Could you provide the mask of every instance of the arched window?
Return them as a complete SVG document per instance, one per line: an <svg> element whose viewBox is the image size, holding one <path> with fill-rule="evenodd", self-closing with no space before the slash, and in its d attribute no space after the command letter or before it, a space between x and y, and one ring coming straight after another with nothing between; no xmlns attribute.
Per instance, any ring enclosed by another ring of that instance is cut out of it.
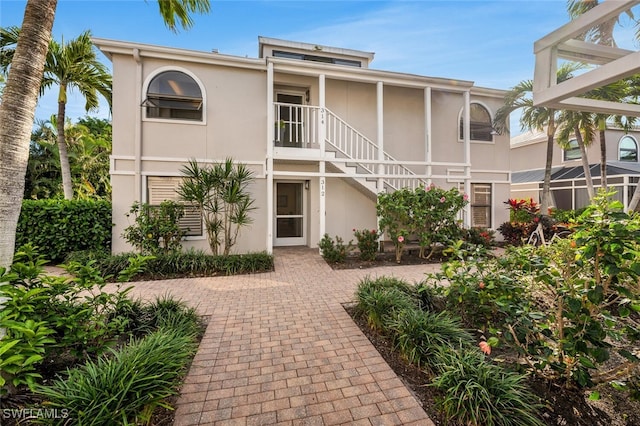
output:
<svg viewBox="0 0 640 426"><path fill-rule="evenodd" d="M636 140L632 136L626 135L620 139L619 144L619 160L622 161L638 162L638 146Z"/></svg>
<svg viewBox="0 0 640 426"><path fill-rule="evenodd" d="M470 103L470 139L476 141L493 141L493 133L491 113L482 105L478 103ZM459 137L462 141L464 138L464 118L462 113L459 120Z"/></svg>
<svg viewBox="0 0 640 426"><path fill-rule="evenodd" d="M203 115L203 101L202 92L199 85L192 77L181 71L167 71L159 73L150 82L147 89L146 98L142 105L146 107L146 114L147 118L154 118L184 120L202 121Z"/></svg>
<svg viewBox="0 0 640 426"><path fill-rule="evenodd" d="M563 152L563 160L566 161L576 160L581 158L581 154L580 149L578 143L576 139L571 139L566 147Z"/></svg>

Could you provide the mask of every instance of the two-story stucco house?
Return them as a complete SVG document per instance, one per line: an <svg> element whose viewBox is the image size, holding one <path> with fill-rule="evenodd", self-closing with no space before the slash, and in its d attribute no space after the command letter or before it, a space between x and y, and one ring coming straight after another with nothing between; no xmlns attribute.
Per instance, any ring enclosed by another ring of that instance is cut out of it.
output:
<svg viewBox="0 0 640 426"><path fill-rule="evenodd" d="M636 131L626 132L619 129L612 128L605 131L605 142L607 153L607 188L617 191L616 198L627 207L640 177L639 147L640 133ZM512 181L511 192L512 198L532 198L538 202L542 188L547 142L546 132L527 132L512 138L511 153ZM581 159L581 155L577 140L571 139L565 150L556 143L554 147L551 180L552 205L563 210L576 209L587 206L590 202L587 191L584 170ZM595 134L593 143L586 148L593 183L596 190L601 187L600 172L600 147L599 134Z"/></svg>
<svg viewBox="0 0 640 426"><path fill-rule="evenodd" d="M120 235L129 222L125 215L135 200L156 204L165 199L176 199L175 189L180 180L180 170L191 158L206 163L232 158L249 166L256 174L251 190L257 209L252 212L253 225L243 229L236 248L237 252L267 250L284 245L316 246L324 233L352 239L352 228L376 228L376 200L379 192L433 183L444 188L456 187L469 194L471 203L461 216L466 226L497 227L509 217L503 203L509 196L510 171L508 135L496 135L491 126L493 115L503 102L504 91L477 87L471 82L370 69L374 53L259 37L259 57L250 58L94 38L94 43L113 62L113 151L111 169L113 192L113 250L118 252L130 249ZM199 217L192 217L187 247L206 248Z"/></svg>

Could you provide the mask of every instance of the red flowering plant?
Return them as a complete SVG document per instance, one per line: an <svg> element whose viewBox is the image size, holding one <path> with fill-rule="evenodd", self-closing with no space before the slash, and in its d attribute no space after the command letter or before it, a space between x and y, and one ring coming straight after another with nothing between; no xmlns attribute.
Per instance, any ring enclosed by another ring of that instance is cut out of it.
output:
<svg viewBox="0 0 640 426"><path fill-rule="evenodd" d="M381 234L378 230L374 229L366 229L358 230L354 228L353 231L355 237L357 241L357 246L360 252L359 256L361 260L372 261L376 259L376 254L378 250L378 239Z"/></svg>

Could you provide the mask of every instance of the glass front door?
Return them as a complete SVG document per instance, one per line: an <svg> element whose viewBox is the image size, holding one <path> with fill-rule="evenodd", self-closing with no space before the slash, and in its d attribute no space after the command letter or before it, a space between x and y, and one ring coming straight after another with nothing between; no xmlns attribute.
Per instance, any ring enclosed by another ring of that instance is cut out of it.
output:
<svg viewBox="0 0 640 426"><path fill-rule="evenodd" d="M274 245L278 246L295 245L306 245L306 235L305 228L306 224L304 212L305 197L304 182L275 182L275 209L276 214L275 221L275 238Z"/></svg>
<svg viewBox="0 0 640 426"><path fill-rule="evenodd" d="M304 142L303 133L304 128L303 117L303 110L299 105L303 105L303 95L286 93L276 93L276 101L280 104L278 108L276 119L277 123L276 142L278 146L300 148Z"/></svg>

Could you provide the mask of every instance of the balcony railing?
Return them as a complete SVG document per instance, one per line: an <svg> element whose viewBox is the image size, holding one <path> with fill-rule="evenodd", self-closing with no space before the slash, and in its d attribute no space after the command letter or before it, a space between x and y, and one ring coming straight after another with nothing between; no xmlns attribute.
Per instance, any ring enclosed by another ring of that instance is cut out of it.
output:
<svg viewBox="0 0 640 426"><path fill-rule="evenodd" d="M382 170L379 170L379 148L375 143L328 109L315 106L281 103L274 103L275 113L275 145L283 147L318 149L320 145L320 128L324 124L325 144L326 150L335 152L337 156L352 159L354 164L366 173L374 175L379 174L395 176L385 178L384 184L392 189L407 187L413 188L425 182L415 177L414 172L402 164L398 164L397 160L383 151L383 161L388 163L383 163ZM322 122L323 111L326 123Z"/></svg>

